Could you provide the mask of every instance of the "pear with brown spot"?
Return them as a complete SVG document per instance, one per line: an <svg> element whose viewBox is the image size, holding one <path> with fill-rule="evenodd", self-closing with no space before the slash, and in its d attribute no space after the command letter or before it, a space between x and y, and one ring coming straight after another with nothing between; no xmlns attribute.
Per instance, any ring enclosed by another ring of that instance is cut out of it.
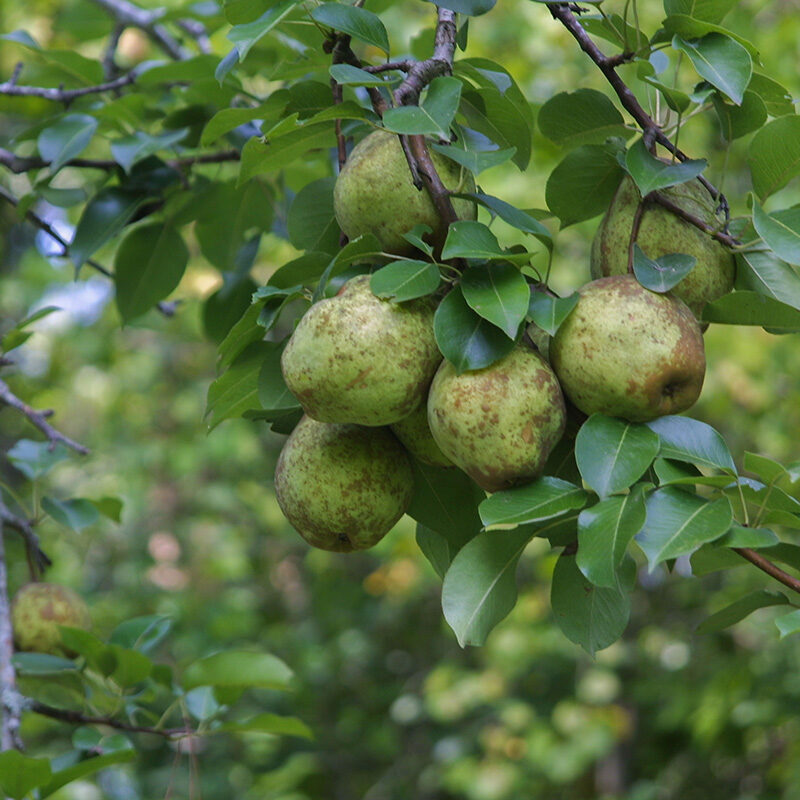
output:
<svg viewBox="0 0 800 800"><path fill-rule="evenodd" d="M364 275L349 280L335 297L319 301L308 310L299 323L282 355L281 364L285 382L308 415L319 421L377 426L389 425L406 417L423 403L429 385L441 360L433 329L434 304L427 298L398 304L375 297L370 288L370 276Z"/></svg>
<svg viewBox="0 0 800 800"><path fill-rule="evenodd" d="M409 505L414 487L413 475L408 454L388 429L323 423L304 415L282 448L275 473L275 493L285 517L308 543L324 550L347 552L372 547L394 526Z"/></svg>
<svg viewBox="0 0 800 800"><path fill-rule="evenodd" d="M658 294L643 287L632 274L597 279L581 287L579 302L557 331L550 345L550 358L564 392L574 405L586 414L598 412L636 422L644 422L664 415L680 413L694 404L702 388L706 365L702 333L696 319L686 304L671 294Z"/></svg>
<svg viewBox="0 0 800 800"><path fill-rule="evenodd" d="M441 467L454 467L453 462L443 453L433 437L428 421L427 406L424 402L420 407L409 416L390 426L392 431L408 451L420 462L427 465Z"/></svg>
<svg viewBox="0 0 800 800"><path fill-rule="evenodd" d="M443 361L432 383L428 401L428 421L434 438L444 454L486 491L493 492L529 481L539 476L551 451L563 434L566 418L564 400L557 380L551 368L538 352L521 342L507 355L488 367L458 374L452 364Z"/></svg>

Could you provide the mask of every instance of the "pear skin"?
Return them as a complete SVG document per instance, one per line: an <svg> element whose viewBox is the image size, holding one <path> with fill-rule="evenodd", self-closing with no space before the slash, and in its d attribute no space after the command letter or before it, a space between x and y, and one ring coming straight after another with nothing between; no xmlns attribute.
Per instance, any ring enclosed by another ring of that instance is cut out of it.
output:
<svg viewBox="0 0 800 800"><path fill-rule="evenodd" d="M430 466L445 467L454 467L453 462L443 453L433 437L428 423L427 406L424 402L419 408L407 417L390 426L392 431L408 451L419 461Z"/></svg>
<svg viewBox="0 0 800 800"><path fill-rule="evenodd" d="M11 619L16 647L21 651L45 653L52 655L73 657L75 654L63 645L59 626L89 629L91 622L88 609L82 598L75 592L67 587L49 583L29 583L22 587L16 594L12 602Z"/></svg>
<svg viewBox="0 0 800 800"><path fill-rule="evenodd" d="M706 363L702 333L694 315L685 303L670 293L658 294L643 287L634 276L625 274L592 281L581 288L579 301L553 337L550 347L551 362L566 395L575 406L586 414L598 412L636 422L644 422L668 414L677 414L691 407L699 396L703 384Z"/></svg>
<svg viewBox="0 0 800 800"><path fill-rule="evenodd" d="M280 454L275 473L275 493L285 517L308 543L324 550L346 552L372 547L396 524L410 503L415 485L408 454L388 429L323 423L304 415L287 440Z"/></svg>

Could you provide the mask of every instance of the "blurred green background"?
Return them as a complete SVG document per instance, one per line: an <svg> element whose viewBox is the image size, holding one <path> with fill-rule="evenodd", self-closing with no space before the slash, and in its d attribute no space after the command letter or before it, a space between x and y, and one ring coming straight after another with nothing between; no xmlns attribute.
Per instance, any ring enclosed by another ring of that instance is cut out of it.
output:
<svg viewBox="0 0 800 800"><path fill-rule="evenodd" d="M47 260L32 245L32 234L2 210L7 246L0 270L0 330L43 303L74 308L38 322L36 335L15 354L14 390L36 407L56 408L61 428L93 449L89 458L66 461L54 470L47 491L65 496L121 495L125 502L122 525L104 521L78 535L46 522L40 527L44 548L55 560L47 579L72 585L86 596L101 636L130 616L168 613L176 625L160 655L178 666L219 647L258 646L281 656L297 673L297 692L278 702L310 725L317 737L310 743L259 736L208 741L198 755L200 795L207 800L353 800L516 800L520 798L660 800L800 798L800 640L777 641L767 608L727 632L699 637L693 629L709 613L708 595L715 594L713 611L766 582L749 566L699 578L642 570L631 623L622 641L592 659L562 636L549 616L549 576L555 560L536 539L519 566L520 601L482 649L461 650L441 617L438 578L416 548L413 523L406 518L374 551L345 556L310 550L283 520L273 495L272 472L283 439L261 424L229 420L208 436L203 420L206 390L215 373L215 345L202 335L201 304L221 280L192 244L193 264L175 296L183 300L173 320L152 314L122 329L106 283L84 271L76 284L69 264ZM745 448L790 461L800 457L800 352L796 337L712 325L706 335L709 369L703 395L693 414L721 430L739 461ZM588 86L606 91L602 78L541 5L504 0L490 14L471 22L468 55L501 58L536 107L557 92ZM63 791L59 797L87 800L190 796L191 759L146 741L139 761ZM799 95L800 17L796 3L743 1L726 23L758 43L765 69ZM0 5L0 29L27 28L44 44L98 50L105 28L89 2L38 2ZM725 186L735 213L745 211L749 179L745 164L747 139L736 141L727 156L713 118L693 119L681 133L682 148L711 162L710 179ZM561 156L537 133L531 166L523 175L507 164L482 175L483 188L523 208L543 208L546 178ZM588 279L588 250L597 219L558 234L553 271L555 287L568 291ZM431 7L422 3L396 3L383 16L398 52L431 22ZM69 731L57 723L29 717L23 732L32 753L55 752ZM262 280L295 253L287 243L271 235L263 239L254 274ZM36 436L16 414L0 410L0 451L21 436ZM9 538L12 586L27 579L21 548ZM652 34L662 15L661 3L640 3L643 29ZM2 76L8 75L20 52L7 44L0 51ZM80 19L98 23L97 40L81 45ZM147 43L133 36L127 44L133 61L147 56ZM791 185L774 202L800 201ZM15 472L2 460L2 479L15 483Z"/></svg>

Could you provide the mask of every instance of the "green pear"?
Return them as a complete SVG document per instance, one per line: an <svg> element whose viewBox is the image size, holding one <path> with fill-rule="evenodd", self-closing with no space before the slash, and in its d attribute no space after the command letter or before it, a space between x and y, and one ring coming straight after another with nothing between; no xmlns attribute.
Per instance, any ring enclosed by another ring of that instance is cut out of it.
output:
<svg viewBox="0 0 800 800"><path fill-rule="evenodd" d="M454 467L453 462L443 453L433 437L428 423L427 406L424 402L419 408L407 417L390 426L392 431L408 451L419 461L430 466L447 467Z"/></svg>
<svg viewBox="0 0 800 800"><path fill-rule="evenodd" d="M696 257L695 267L673 288L673 294L684 301L699 318L704 305L732 291L735 277L735 262L733 253L721 243L660 205L649 202L643 212L636 241L649 258L656 259L666 254L681 253ZM591 253L591 270L593 278L626 274L628 265L629 249L632 224L641 196L632 179L626 176L622 181L593 241ZM713 226L719 226L720 222L715 213L715 203L705 188L696 180L659 191L675 204Z"/></svg>
<svg viewBox="0 0 800 800"><path fill-rule="evenodd" d="M285 517L309 544L329 551L348 552L372 547L391 529L404 513L412 498L414 482L408 454L388 429L323 423L304 415L281 450L275 473L275 493Z"/></svg>
<svg viewBox="0 0 800 800"><path fill-rule="evenodd" d="M308 415L319 421L379 426L391 424L408 416L422 403L431 380L441 360L433 329L434 305L427 299L414 300L400 304L378 298L371 292L369 275L363 275L349 280L335 297L322 300L312 306L302 318L284 350L281 361L285 381Z"/></svg>
<svg viewBox="0 0 800 800"><path fill-rule="evenodd" d="M663 415L680 413L695 403L702 388L706 365L702 332L687 304L670 294L658 294L643 287L634 276L625 274L592 281L581 288L579 301L553 337L550 347L550 358L564 392L574 405L586 414L597 412L634 421L644 422Z"/></svg>
<svg viewBox="0 0 800 800"><path fill-rule="evenodd" d="M526 482L540 475L550 452L562 436L566 419L564 400L554 372L540 354L521 342L507 355L488 367L458 374L450 362L442 362L431 386L428 402L428 418L431 431L442 452L484 489L492 492Z"/></svg>
<svg viewBox="0 0 800 800"><path fill-rule="evenodd" d="M59 626L64 626L87 629L91 624L88 608L80 596L69 588L55 584L45 583L28 583L16 593L12 603L11 618L15 644L20 651L45 653L51 655L72 657L76 654L64 646Z"/></svg>
<svg viewBox="0 0 800 800"><path fill-rule="evenodd" d="M337 179L334 190L334 212L341 229L351 240L367 233L375 234L385 251L400 255L413 255L417 250L401 236L418 224L429 226L434 232L425 238L438 249L443 245L447 229L425 189L418 190L414 185L405 155L397 135L380 130L370 134L355 146ZM475 190L474 179L460 165L432 149L430 153L433 164L445 187L455 192L471 192ZM477 214L475 202L454 197L452 201L456 215L461 219L475 220Z"/></svg>

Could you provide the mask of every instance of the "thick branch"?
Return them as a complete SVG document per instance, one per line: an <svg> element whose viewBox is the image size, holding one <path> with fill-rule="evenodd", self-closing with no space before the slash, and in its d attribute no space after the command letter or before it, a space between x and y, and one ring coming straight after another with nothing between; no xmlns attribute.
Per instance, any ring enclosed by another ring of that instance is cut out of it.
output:
<svg viewBox="0 0 800 800"><path fill-rule="evenodd" d="M40 546L39 539L34 530L33 526L28 520L16 515L7 508L0 496L0 528L3 525L16 531L22 536L25 546L27 558L32 579L37 580L45 570L52 563L50 559Z"/></svg>
<svg viewBox="0 0 800 800"><path fill-rule="evenodd" d="M36 411L17 397L3 380L0 380L0 401L17 410L22 414L47 437L53 448L59 442L81 454L89 454L89 449L61 433L48 423L46 418L52 415L53 411Z"/></svg>
<svg viewBox="0 0 800 800"><path fill-rule="evenodd" d="M191 52L182 47L178 41L170 34L164 26L157 23L164 11L153 12L142 9L127 0L92 0L98 5L110 13L120 25L142 29L165 53L177 60L185 59L191 57Z"/></svg>
<svg viewBox="0 0 800 800"><path fill-rule="evenodd" d="M787 573L759 553L749 548L733 548L735 552L758 568L795 592L800 594L800 580Z"/></svg>
<svg viewBox="0 0 800 800"><path fill-rule="evenodd" d="M19 733L21 712L19 694L16 689L16 676L12 661L14 651L9 598L3 534L3 520L0 516L0 712L2 716L0 723L0 751L16 748L21 749L22 745Z"/></svg>
<svg viewBox="0 0 800 800"><path fill-rule="evenodd" d="M62 88L52 88L22 85L17 85L13 78L5 83L0 84L0 95L37 97L68 105L78 97L110 91L117 90L134 83L137 78L137 72L133 70L118 78L98 85L67 90Z"/></svg>
<svg viewBox="0 0 800 800"><path fill-rule="evenodd" d="M681 161L686 161L689 157L671 141L640 104L634 94L617 73L616 68L620 63L619 57L608 57L596 46L578 20L567 3L549 3L548 7L553 18L562 23L576 40L581 48L599 68L618 96L622 105L631 115L644 132L651 132L656 142L661 145ZM728 205L724 197L702 174L698 179L724 211L727 219Z"/></svg>

